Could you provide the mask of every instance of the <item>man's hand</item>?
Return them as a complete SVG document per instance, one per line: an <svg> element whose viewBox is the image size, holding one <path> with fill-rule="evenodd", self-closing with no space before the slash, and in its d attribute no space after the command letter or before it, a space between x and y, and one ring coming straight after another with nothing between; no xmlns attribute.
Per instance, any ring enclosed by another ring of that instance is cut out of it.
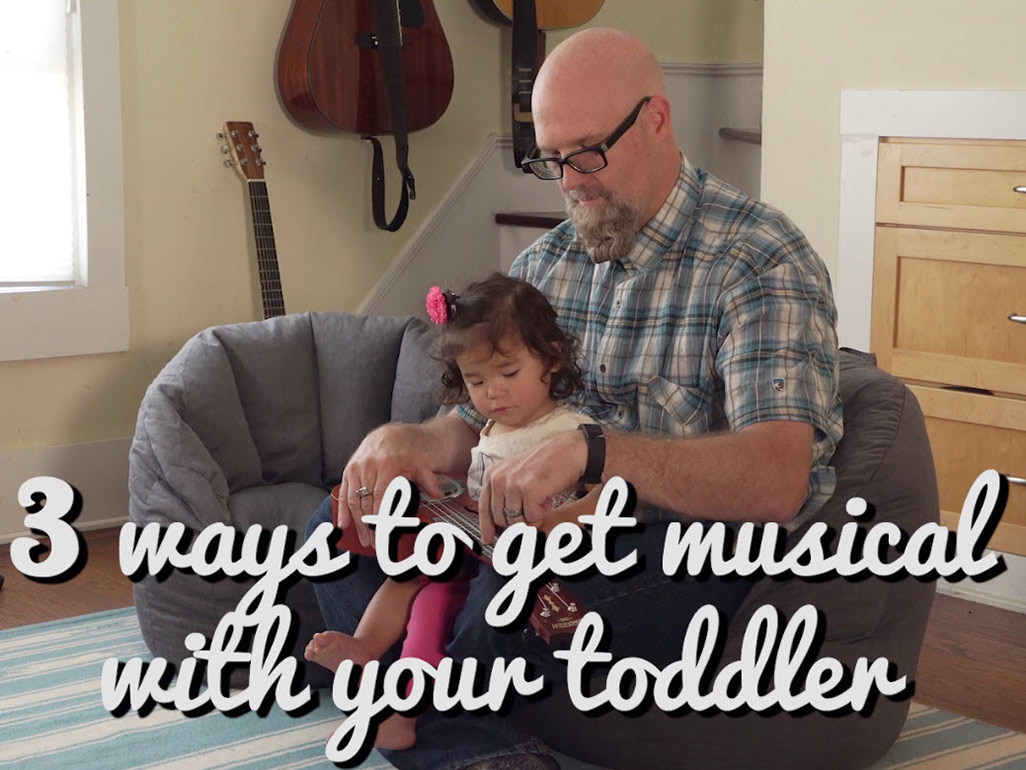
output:
<svg viewBox="0 0 1026 770"><path fill-rule="evenodd" d="M454 413L419 424L386 424L368 434L349 460L342 474L336 525L343 529L354 527L362 545L367 546L373 541L367 525L360 519L365 515L376 514L387 486L396 476L405 476L431 496L441 497L441 492L435 471L464 472L469 463L470 449L478 439L477 433Z"/></svg>
<svg viewBox="0 0 1026 770"><path fill-rule="evenodd" d="M587 445L583 433L577 429L559 433L520 455L497 462L488 468L478 504L482 539L486 544L494 541L497 528L520 520L519 516L507 516L505 511L522 511L524 519L530 524L537 525L550 511L552 497L577 483L584 471L587 461Z"/></svg>

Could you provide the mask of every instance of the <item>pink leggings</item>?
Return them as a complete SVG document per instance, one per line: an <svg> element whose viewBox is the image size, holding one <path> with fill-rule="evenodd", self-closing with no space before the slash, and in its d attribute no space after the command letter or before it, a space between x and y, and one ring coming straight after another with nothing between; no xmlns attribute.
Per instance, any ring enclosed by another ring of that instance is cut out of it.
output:
<svg viewBox="0 0 1026 770"><path fill-rule="evenodd" d="M449 581L439 582L420 576L422 587L415 597L411 607L407 628L407 632L402 648L401 657L416 657L436 666L445 655L444 649L451 636L455 619L462 608L469 590L469 579L463 574Z"/></svg>

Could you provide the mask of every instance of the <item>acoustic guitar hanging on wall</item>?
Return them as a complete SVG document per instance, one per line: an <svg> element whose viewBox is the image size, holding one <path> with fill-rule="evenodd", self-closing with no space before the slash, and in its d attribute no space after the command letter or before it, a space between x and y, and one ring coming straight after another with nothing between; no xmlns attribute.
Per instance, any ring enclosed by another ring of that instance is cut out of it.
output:
<svg viewBox="0 0 1026 770"><path fill-rule="evenodd" d="M372 198L376 226L394 232L405 220L409 200L415 198L415 182L409 167L407 133L429 127L443 115L453 92L453 65L450 51L432 0L295 0L278 50L277 85L283 108L298 125L313 131L341 130L358 133L373 144ZM384 214L384 174L381 147L375 135L394 134L397 164L403 179L397 212L389 223Z"/></svg>
<svg viewBox="0 0 1026 770"><path fill-rule="evenodd" d="M511 84L513 157L516 166L522 168L522 160L535 146L531 101L534 82L545 55L545 30L575 27L588 22L600 9L604 0L477 0L477 5L489 17L502 23L512 25L511 68Z"/></svg>
<svg viewBox="0 0 1026 770"><path fill-rule="evenodd" d="M267 187L264 178L264 161L257 140L259 136L250 122L227 121L217 137L225 142L221 149L222 153L230 155L230 159L225 160L225 166L234 167L247 184L253 225L263 312L265 319L286 314L277 258Z"/></svg>

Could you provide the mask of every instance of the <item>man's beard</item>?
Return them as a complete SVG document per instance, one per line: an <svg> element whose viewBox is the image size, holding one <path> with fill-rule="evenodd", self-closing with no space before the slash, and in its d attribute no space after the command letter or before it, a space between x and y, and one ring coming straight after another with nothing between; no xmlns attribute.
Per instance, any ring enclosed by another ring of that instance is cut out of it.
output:
<svg viewBox="0 0 1026 770"><path fill-rule="evenodd" d="M567 213L577 229L580 241L593 262L601 263L628 255L638 231L639 209L628 201L606 190L574 190L565 195ZM603 199L603 203L583 206L578 201L598 196Z"/></svg>

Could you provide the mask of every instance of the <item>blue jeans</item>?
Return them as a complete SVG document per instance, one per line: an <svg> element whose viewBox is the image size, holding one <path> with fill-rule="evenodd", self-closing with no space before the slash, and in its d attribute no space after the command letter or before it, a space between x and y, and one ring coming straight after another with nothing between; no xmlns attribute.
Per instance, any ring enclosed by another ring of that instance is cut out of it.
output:
<svg viewBox="0 0 1026 770"><path fill-rule="evenodd" d="M679 658L684 633L693 615L704 603L717 606L725 623L734 615L750 584L742 579L724 580L711 576L701 582L669 579L660 568L666 522L618 534L612 541L609 558L615 561L635 549L645 567L624 578L609 578L597 573L585 578L560 579L586 610L599 612L610 635L604 647L615 659L638 655L661 667ZM430 708L418 720L416 746L405 751L381 751L399 770L455 770L488 757L527 752L549 753L543 743L513 728L507 720L490 713L444 715ZM565 665L552 656L552 649L527 629L494 629L483 620L486 607L506 579L484 565L472 579L466 603L456 622L447 653L458 661L473 656L486 667L495 657L522 657L534 665L535 672L554 684L565 680ZM341 580L313 584L327 628L352 634L368 602L385 577L375 559L353 555L358 568ZM331 521L330 497L321 504L308 524L308 534L322 522ZM395 659L400 648L399 643L386 655L386 663Z"/></svg>

